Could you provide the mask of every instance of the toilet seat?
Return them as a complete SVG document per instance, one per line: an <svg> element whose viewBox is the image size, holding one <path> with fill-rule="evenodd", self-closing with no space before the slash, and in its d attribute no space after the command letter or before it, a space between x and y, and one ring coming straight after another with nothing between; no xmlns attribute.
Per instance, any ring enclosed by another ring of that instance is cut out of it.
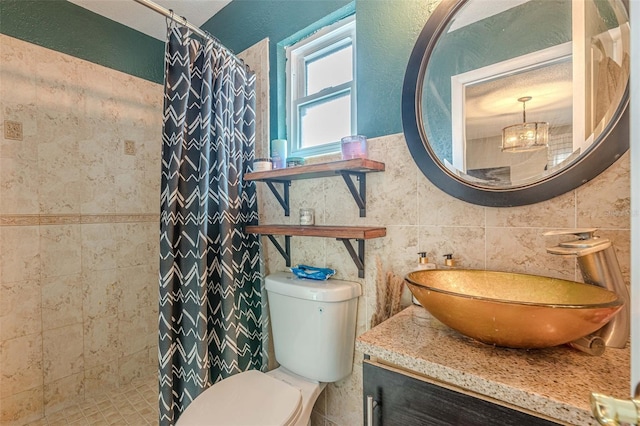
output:
<svg viewBox="0 0 640 426"><path fill-rule="evenodd" d="M300 390L266 374L256 370L250 370L232 376L217 383L206 390L192 402L178 420L177 426L194 426L217 425L232 426L279 425L293 425L302 410L302 396Z"/></svg>

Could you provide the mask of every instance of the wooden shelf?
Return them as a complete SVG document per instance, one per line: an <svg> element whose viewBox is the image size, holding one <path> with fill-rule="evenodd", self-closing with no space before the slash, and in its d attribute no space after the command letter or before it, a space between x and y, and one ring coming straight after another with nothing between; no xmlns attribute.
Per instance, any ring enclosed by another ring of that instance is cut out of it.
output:
<svg viewBox="0 0 640 426"><path fill-rule="evenodd" d="M339 176L343 178L359 209L360 217L366 217L366 173L385 171L385 164L373 160L357 158L355 159L291 167L280 169L248 173L243 176L246 181L258 181L265 182L284 210L285 217L290 215L289 189L292 180L296 180ZM282 194L276 189L275 184L282 184Z"/></svg>
<svg viewBox="0 0 640 426"><path fill-rule="evenodd" d="M385 164L377 161L357 158L355 159L305 165L273 170L248 173L244 175L244 180L265 182L284 210L285 217L290 215L289 189L292 181L295 180L341 176L360 210L360 217L364 217L366 213L366 173L385 171ZM266 235L284 258L287 266L291 266L291 253L290 240L292 236L335 238L342 241L358 269L358 276L364 279L364 240L386 236L386 227L326 226L271 225L246 226L246 233ZM284 236L284 247L277 239L273 236ZM282 184L282 191L277 190L274 184ZM357 251L352 244L350 240L357 240Z"/></svg>
<svg viewBox="0 0 640 426"><path fill-rule="evenodd" d="M340 226L323 226L277 225L259 225L255 226L247 226L245 230L249 233L269 235L282 235L295 236L318 237L325 237L341 239L359 239L363 240L382 237L386 236L386 228L382 227L362 227Z"/></svg>
<svg viewBox="0 0 640 426"><path fill-rule="evenodd" d="M251 181L287 181L316 178L328 177L341 175L343 172L358 173L380 172L385 170L385 164L377 161L357 158L357 159L346 160L324 163L312 164L265 171L246 173L243 179Z"/></svg>
<svg viewBox="0 0 640 426"><path fill-rule="evenodd" d="M382 227L326 226L273 225L256 225L246 227L246 233L260 234L268 237L285 260L286 266L291 266L291 254L290 237L297 236L335 238L342 241L358 270L358 276L364 279L365 240L369 239L378 238L386 236L386 228ZM273 235L284 236L284 248L280 243ZM357 241L357 252L351 243L351 238Z"/></svg>

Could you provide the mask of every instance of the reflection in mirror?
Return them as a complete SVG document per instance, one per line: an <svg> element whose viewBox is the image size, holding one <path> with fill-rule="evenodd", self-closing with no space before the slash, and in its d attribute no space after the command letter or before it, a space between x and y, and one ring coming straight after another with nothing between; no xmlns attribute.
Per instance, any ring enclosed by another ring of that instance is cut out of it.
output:
<svg viewBox="0 0 640 426"><path fill-rule="evenodd" d="M477 170L490 170L496 168L504 170L505 178L497 181L487 179L486 185L510 186L536 180L546 173L551 173L577 150L572 148L572 69L570 57L570 45L566 43L529 56L527 60L508 61L452 77L452 143L453 167L471 176L478 177ZM526 99L526 121L549 123L546 145L535 151L502 151L504 129L523 121L520 99ZM527 65L523 71L521 65L524 61ZM539 61L540 56L544 56L545 60ZM496 70L500 70L496 78Z"/></svg>
<svg viewBox="0 0 640 426"><path fill-rule="evenodd" d="M474 187L511 190L545 181L578 162L598 144L621 112L619 107L625 100L629 71L629 24L625 6L618 0L589 0L576 2L568 0L468 0L439 31L437 40L426 58L422 61L416 89L418 125L427 151L447 174ZM523 123L523 102L518 100L526 97L526 122L549 123L547 147L536 150L503 150L503 129Z"/></svg>

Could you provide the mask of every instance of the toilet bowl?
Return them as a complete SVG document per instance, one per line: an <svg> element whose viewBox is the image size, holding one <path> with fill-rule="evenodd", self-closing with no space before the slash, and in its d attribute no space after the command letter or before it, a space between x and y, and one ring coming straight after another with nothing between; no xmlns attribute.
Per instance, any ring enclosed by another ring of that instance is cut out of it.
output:
<svg viewBox="0 0 640 426"><path fill-rule="evenodd" d="M176 426L201 426L205 425L244 426L270 425L277 426L308 426L313 405L326 384L308 381L280 367L267 373L252 370L237 374L212 386L196 398L180 417Z"/></svg>
<svg viewBox="0 0 640 426"><path fill-rule="evenodd" d="M361 292L359 283L338 280L320 281L301 279L289 273L276 273L265 278L265 285L268 293L275 354L280 367L265 373L255 370L239 373L215 384L196 397L178 419L177 426L202 426L209 425L232 426L304 426L309 424L312 408L327 382L334 382L351 374L355 337L357 299Z"/></svg>

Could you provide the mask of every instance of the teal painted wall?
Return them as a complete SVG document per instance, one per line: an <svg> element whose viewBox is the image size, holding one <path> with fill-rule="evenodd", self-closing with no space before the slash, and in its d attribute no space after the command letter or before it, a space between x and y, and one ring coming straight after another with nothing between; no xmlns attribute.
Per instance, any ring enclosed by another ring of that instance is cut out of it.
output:
<svg viewBox="0 0 640 426"><path fill-rule="evenodd" d="M357 85L358 107L358 132L370 138L402 132L400 103L404 73L412 47L430 12L427 0L358 0L354 2L342 0L234 0L202 26L235 52L239 52L268 37L270 41L270 88L271 138L285 137L282 79L278 77L279 69L284 66L284 59L277 46L300 38L301 34L352 13L355 8L357 19Z"/></svg>
<svg viewBox="0 0 640 426"><path fill-rule="evenodd" d="M208 31L234 52L240 52L269 37L270 89L270 139L286 138L284 106L284 80L285 64L283 43L291 44L307 34L354 12L354 6L350 0L234 0L204 24L202 28Z"/></svg>
<svg viewBox="0 0 640 426"><path fill-rule="evenodd" d="M271 138L285 137L282 75L284 64L282 44L297 40L305 34L356 11L357 17L357 84L359 133L372 137L402 132L400 103L405 68L414 43L434 5L426 0L266 0L234 0L201 27L218 37L232 51L240 52L265 38L270 38ZM163 82L163 65L164 43L63 0L0 0L0 32L39 45L159 83Z"/></svg>
<svg viewBox="0 0 640 426"><path fill-rule="evenodd" d="M402 90L407 63L416 40L437 2L422 0L358 0L356 4L357 28L357 63L358 131L369 138L402 132L401 106Z"/></svg>
<svg viewBox="0 0 640 426"><path fill-rule="evenodd" d="M92 62L155 82L162 83L164 78L164 43L160 41L89 11L65 0L0 0L0 32L7 35Z"/></svg>

